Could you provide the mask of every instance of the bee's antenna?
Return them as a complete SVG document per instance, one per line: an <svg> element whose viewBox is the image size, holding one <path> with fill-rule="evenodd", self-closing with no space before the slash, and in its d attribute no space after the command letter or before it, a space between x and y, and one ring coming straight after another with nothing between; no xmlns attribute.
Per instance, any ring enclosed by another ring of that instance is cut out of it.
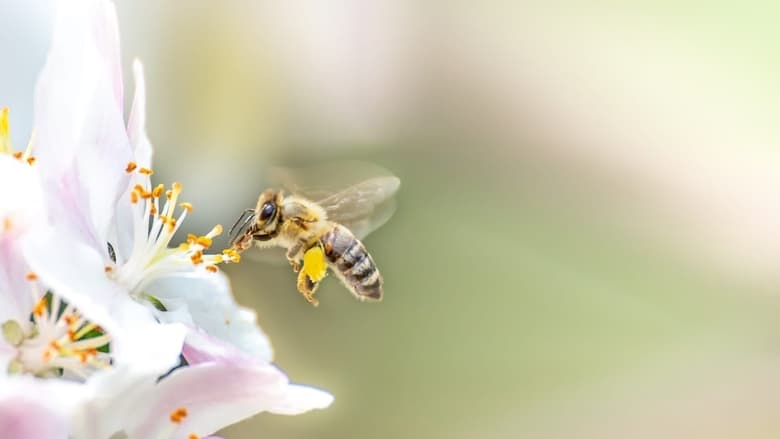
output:
<svg viewBox="0 0 780 439"><path fill-rule="evenodd" d="M228 234L230 238L230 243L234 242L237 237L239 231L245 227L250 221L254 220L254 209L250 208L246 208L233 224L229 230ZM243 218L243 222L238 229L236 235L233 234L233 232L236 227Z"/></svg>

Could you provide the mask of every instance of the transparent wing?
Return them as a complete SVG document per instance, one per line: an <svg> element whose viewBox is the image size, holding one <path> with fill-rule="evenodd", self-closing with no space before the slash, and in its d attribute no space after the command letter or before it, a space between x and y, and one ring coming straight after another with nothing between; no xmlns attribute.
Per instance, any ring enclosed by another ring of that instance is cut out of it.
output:
<svg viewBox="0 0 780 439"><path fill-rule="evenodd" d="M363 238L389 220L395 209L395 203L393 196L400 186L400 179L394 177L377 177L361 182L342 191L315 202L325 209L330 220L341 224L347 227L359 238Z"/></svg>
<svg viewBox="0 0 780 439"><path fill-rule="evenodd" d="M269 172L270 180L283 189L291 193L302 196L317 203L325 209L330 220L347 226L359 239L364 237L384 224L392 215L395 209L394 195L400 185L400 180L385 169L373 164L357 161L344 161L304 168L275 168Z"/></svg>

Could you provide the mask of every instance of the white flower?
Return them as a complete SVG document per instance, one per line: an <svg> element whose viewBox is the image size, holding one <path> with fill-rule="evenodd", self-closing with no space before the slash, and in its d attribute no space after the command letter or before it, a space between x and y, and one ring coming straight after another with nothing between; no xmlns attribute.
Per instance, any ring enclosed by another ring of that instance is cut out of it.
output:
<svg viewBox="0 0 780 439"><path fill-rule="evenodd" d="M203 236L190 235L185 243L169 248L170 241L193 207L188 203L180 201L181 185L175 182L169 189L151 184L151 146L145 132L145 93L142 67L138 61L134 63L136 91L128 124L123 124L122 85L116 18L113 6L108 2L94 0L66 4L56 23L52 48L36 88L36 152L44 176L51 227L25 246L25 254L34 271L68 300L78 304L93 316L106 311L121 322L137 317L124 315L132 306L130 302L146 304L150 320L155 312L162 321L191 323L259 355L269 356L270 345L255 323L253 312L237 306L228 287L205 290L225 282L218 277L216 265L226 260L238 261L238 255L229 251L218 254L205 254L212 238L222 231L219 225Z"/></svg>
<svg viewBox="0 0 780 439"><path fill-rule="evenodd" d="M262 411L280 414L293 415L328 407L334 399L330 394L310 387L291 384L283 373L270 363L248 355L229 344L193 330L188 333L186 347L183 354L189 365L175 370L160 380L153 376L136 376L131 379L118 379L119 385L95 382L95 386L103 393L84 406L76 422L76 436L82 438L130 437L179 438L202 437ZM111 379L107 374L103 379Z"/></svg>
<svg viewBox="0 0 780 439"><path fill-rule="evenodd" d="M10 147L8 128L8 112L5 108L0 115L0 241L0 431L4 437L68 437L71 416L93 391L86 383L97 373L105 372L115 365L129 367L137 374L162 374L177 363L184 336L184 328L179 325L146 325L142 319L132 332L125 331L108 318L104 318L100 326L79 311L73 303L64 303L58 294L43 287L29 270L21 251L23 243L38 234L45 225L45 207L35 161L30 154L30 148L24 153L14 152Z"/></svg>
<svg viewBox="0 0 780 439"><path fill-rule="evenodd" d="M219 225L204 236L189 235L177 248L168 245L193 206L179 202L181 186L174 183L170 189L151 185L151 146L144 129L145 98L141 63L135 62L136 93L127 126L123 119L123 98L116 20L113 4L100 0L62 3L54 31L53 44L36 90L34 159L29 150L14 159L0 153L0 313L2 328L0 347L0 431L27 437L201 437L261 411L293 415L331 404L332 396L316 389L290 384L285 375L271 363L271 345L256 323L255 314L234 302L227 278L215 268L220 262L239 260L236 253L206 254L212 238L222 231ZM7 132L0 116L0 152L9 150ZM29 175L21 167L34 163L37 172ZM40 416L47 425L35 425L30 416ZM13 401L28 410L20 413Z"/></svg>

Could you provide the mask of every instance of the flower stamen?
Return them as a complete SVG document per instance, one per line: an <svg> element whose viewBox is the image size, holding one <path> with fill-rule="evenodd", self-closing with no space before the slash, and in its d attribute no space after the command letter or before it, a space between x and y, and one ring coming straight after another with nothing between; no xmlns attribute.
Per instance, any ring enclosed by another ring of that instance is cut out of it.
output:
<svg viewBox="0 0 780 439"><path fill-rule="evenodd" d="M129 257L123 262L106 269L108 275L129 288L135 298L145 297L142 290L152 281L178 272L189 271L194 266L212 273L218 271L216 264L228 261L237 261L236 254L208 254L204 252L213 244L213 238L222 233L221 225L214 226L206 235L200 236L189 234L184 242L177 247L169 248L170 242L188 214L193 211L193 205L186 201L178 202L184 186L180 183L175 181L167 191L163 183L151 188L151 182L146 178L138 178L130 191L130 200L133 212L134 241ZM151 171L130 161L125 170L140 176L151 176Z"/></svg>
<svg viewBox="0 0 780 439"><path fill-rule="evenodd" d="M111 358L108 350L111 339L99 326L86 320L72 307L66 304L55 294L41 289L37 284L35 273L29 273L26 277L30 283L34 304L29 318L22 321L10 320L2 323L3 337L17 349L17 355L9 364L8 373L29 373L40 377L59 376L66 372L74 376L85 379L95 370L111 366Z"/></svg>
<svg viewBox="0 0 780 439"><path fill-rule="evenodd" d="M0 111L0 154L9 154L17 160L24 161L30 165L35 164L36 158L32 155L32 151L34 143L34 131L31 135L26 149L24 152L20 151L13 151L13 149L10 134L9 111L8 107L3 107Z"/></svg>

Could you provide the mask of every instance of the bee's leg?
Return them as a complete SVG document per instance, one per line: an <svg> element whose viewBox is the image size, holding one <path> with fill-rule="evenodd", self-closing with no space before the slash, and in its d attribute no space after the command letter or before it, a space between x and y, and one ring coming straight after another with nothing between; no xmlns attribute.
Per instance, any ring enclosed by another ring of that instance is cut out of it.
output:
<svg viewBox="0 0 780 439"><path fill-rule="evenodd" d="M305 243L304 241L299 241L289 248L286 254L286 256L294 271L298 273L301 267L301 262L303 258L303 251Z"/></svg>
<svg viewBox="0 0 780 439"><path fill-rule="evenodd" d="M303 295L306 300L314 306L318 306L319 301L313 297L320 283L312 280L306 273L305 271L300 271L298 275L297 286L298 291Z"/></svg>

